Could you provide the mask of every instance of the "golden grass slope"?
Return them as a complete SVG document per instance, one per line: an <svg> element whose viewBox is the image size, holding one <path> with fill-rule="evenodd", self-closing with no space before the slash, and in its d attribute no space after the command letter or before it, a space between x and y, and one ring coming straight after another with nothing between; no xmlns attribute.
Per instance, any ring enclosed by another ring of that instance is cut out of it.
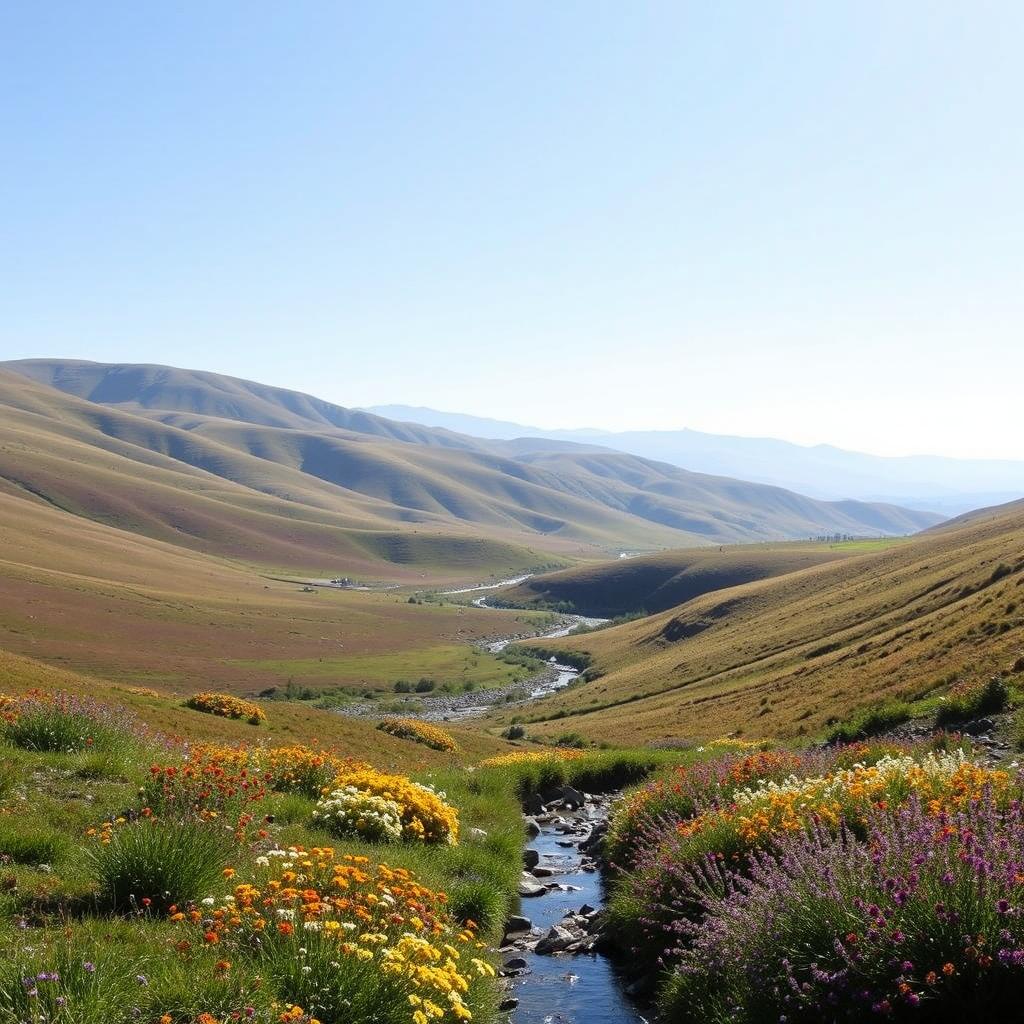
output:
<svg viewBox="0 0 1024 1024"><path fill-rule="evenodd" d="M551 720L530 729L554 734L572 728L594 738L628 742L678 737L693 738L739 733L746 737L789 736L820 730L829 719L886 697L918 697L962 677L1008 670L1024 653L1024 501L972 515L961 525L930 532L888 549L709 594L658 615L563 642L565 647L588 653L603 676L541 702L535 711Z"/></svg>

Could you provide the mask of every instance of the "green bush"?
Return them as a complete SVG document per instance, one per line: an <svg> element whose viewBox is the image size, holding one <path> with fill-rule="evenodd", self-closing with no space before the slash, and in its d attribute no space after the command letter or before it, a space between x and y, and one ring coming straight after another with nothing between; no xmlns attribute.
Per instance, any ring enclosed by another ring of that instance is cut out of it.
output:
<svg viewBox="0 0 1024 1024"><path fill-rule="evenodd" d="M125 747L129 741L129 737L106 712L84 702L55 700L51 701L26 701L15 720L5 726L4 733L8 741L17 747L34 752L53 752L70 753L91 750L112 752Z"/></svg>
<svg viewBox="0 0 1024 1024"><path fill-rule="evenodd" d="M851 743L875 736L910 720L912 713L910 705L900 701L880 703L861 710L845 721L832 725L827 734L827 740L830 744Z"/></svg>
<svg viewBox="0 0 1024 1024"><path fill-rule="evenodd" d="M975 681L958 683L949 692L936 714L936 723L942 726L1005 710L1009 703L1009 689L1001 677L995 676L984 682Z"/></svg>
<svg viewBox="0 0 1024 1024"><path fill-rule="evenodd" d="M231 849L232 835L220 826L204 822L143 820L114 828L108 843L91 848L89 852L93 875L99 884L100 900L116 911L137 910L147 905L151 913L164 912L171 905L196 901L212 893L221 883L222 873Z"/></svg>

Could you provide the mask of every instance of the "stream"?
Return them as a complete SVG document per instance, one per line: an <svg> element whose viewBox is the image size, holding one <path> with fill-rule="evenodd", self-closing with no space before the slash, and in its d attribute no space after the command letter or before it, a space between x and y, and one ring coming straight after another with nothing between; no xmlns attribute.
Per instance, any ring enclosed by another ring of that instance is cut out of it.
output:
<svg viewBox="0 0 1024 1024"><path fill-rule="evenodd" d="M646 1020L627 996L621 979L610 961L600 951L600 917L605 895L600 871L587 841L593 829L605 822L613 796L585 796L585 803L577 811L555 806L559 800L530 819L540 830L527 847L525 864L537 863L523 874L520 917L513 917L502 949L504 970L510 1000L518 1001L510 1016L511 1024L646 1024Z"/></svg>

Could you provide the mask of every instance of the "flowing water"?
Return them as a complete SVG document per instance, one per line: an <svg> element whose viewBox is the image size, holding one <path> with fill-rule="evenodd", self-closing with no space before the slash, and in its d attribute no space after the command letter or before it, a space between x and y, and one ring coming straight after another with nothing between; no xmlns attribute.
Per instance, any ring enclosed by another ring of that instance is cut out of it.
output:
<svg viewBox="0 0 1024 1024"><path fill-rule="evenodd" d="M625 994L621 979L610 961L599 953L540 955L526 949L519 954L527 961L527 973L512 979L510 994L520 1002L511 1015L512 1024L646 1024L646 1019ZM604 888L599 872L580 870L581 856L577 848L560 845L570 838L550 824L541 824L541 834L528 845L540 853L540 865L564 870L553 879L565 887L551 890L545 895L523 899L521 913L530 918L534 928L546 932L570 911L579 911L584 904L599 910L604 904ZM579 816L593 825L607 816L607 802L596 805L588 804Z"/></svg>

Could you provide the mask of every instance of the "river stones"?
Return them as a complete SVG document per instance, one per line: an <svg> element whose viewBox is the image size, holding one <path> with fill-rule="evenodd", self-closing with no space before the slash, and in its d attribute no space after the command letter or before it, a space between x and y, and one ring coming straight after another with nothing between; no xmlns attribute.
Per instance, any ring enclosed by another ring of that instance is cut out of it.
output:
<svg viewBox="0 0 1024 1024"><path fill-rule="evenodd" d="M525 817L525 827L528 837L535 838L541 834L541 828L537 821L531 817Z"/></svg>
<svg viewBox="0 0 1024 1024"><path fill-rule="evenodd" d="M547 866L537 865L531 869L532 876L536 878L550 878L560 873L558 870Z"/></svg>
<svg viewBox="0 0 1024 1024"><path fill-rule="evenodd" d="M529 932L532 928L532 921L527 917L520 915L512 915L505 924L505 935L508 936L517 933Z"/></svg>
<svg viewBox="0 0 1024 1024"><path fill-rule="evenodd" d="M524 808L528 815L542 815L545 811L545 807L544 802L539 794L533 793L528 796L524 802Z"/></svg>
<svg viewBox="0 0 1024 1024"><path fill-rule="evenodd" d="M547 887L535 881L532 876L524 874L518 886L518 893L521 898L537 897L543 895L547 892Z"/></svg>
<svg viewBox="0 0 1024 1024"><path fill-rule="evenodd" d="M577 940L577 936L567 929L558 925L551 927L547 934L541 938L535 947L533 951L539 955L549 955L564 950Z"/></svg>
<svg viewBox="0 0 1024 1024"><path fill-rule="evenodd" d="M538 850L527 848L523 852L523 858L524 864L527 870L534 868L538 865L540 857Z"/></svg>

